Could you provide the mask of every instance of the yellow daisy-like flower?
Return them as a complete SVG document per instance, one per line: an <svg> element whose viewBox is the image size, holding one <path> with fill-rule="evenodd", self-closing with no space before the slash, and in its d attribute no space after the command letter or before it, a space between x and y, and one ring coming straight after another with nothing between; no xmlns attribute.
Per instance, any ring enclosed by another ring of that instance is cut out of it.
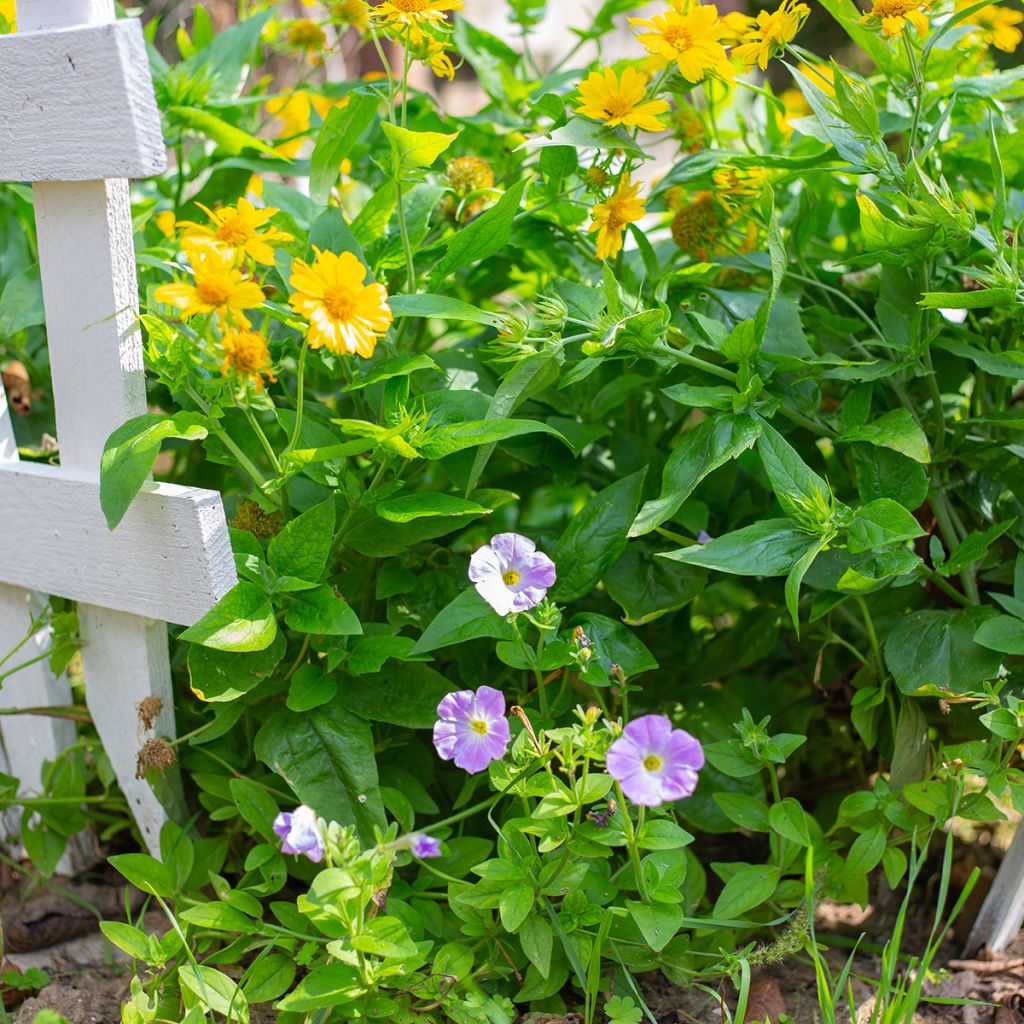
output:
<svg viewBox="0 0 1024 1024"><path fill-rule="evenodd" d="M745 168L730 166L723 166L713 171L712 178L714 185L714 199L731 215L735 215L741 205L749 203L761 194L769 172L759 168Z"/></svg>
<svg viewBox="0 0 1024 1024"><path fill-rule="evenodd" d="M314 111L324 120L332 107L342 108L350 102L348 95L336 100L302 90L296 90L285 97L276 97L266 101L263 106L266 112L277 117L280 123L278 138L286 140L276 147L276 151L286 157L294 157L301 149L305 141L302 136L310 130L312 115Z"/></svg>
<svg viewBox="0 0 1024 1024"><path fill-rule="evenodd" d="M755 26L745 36L742 44L734 49L733 53L743 61L746 66L751 67L756 63L762 70L766 70L770 58L784 52L785 45L793 40L810 12L810 8L806 4L788 0L784 0L774 12L762 11L757 15Z"/></svg>
<svg viewBox="0 0 1024 1024"><path fill-rule="evenodd" d="M166 238L171 239L175 236L177 223L174 211L170 210L166 210L159 213L155 216L154 221L160 231Z"/></svg>
<svg viewBox="0 0 1024 1024"><path fill-rule="evenodd" d="M672 9L648 19L629 18L631 24L648 30L639 34L637 38L650 55L648 65L652 70L659 71L674 63L683 77L691 83L699 83L710 72L730 81L734 75L721 40L728 30L719 20L717 7L694 2L684 10Z"/></svg>
<svg viewBox="0 0 1024 1024"><path fill-rule="evenodd" d="M880 28L883 34L890 38L901 36L908 22L914 26L920 35L927 35L929 28L928 20L924 13L930 6L933 0L874 0L871 10L860 20L874 28Z"/></svg>
<svg viewBox="0 0 1024 1024"><path fill-rule="evenodd" d="M15 5L15 0L0 0L0 23L6 22L8 27L8 32L13 33L16 29L15 19L16 15Z"/></svg>
<svg viewBox="0 0 1024 1024"><path fill-rule="evenodd" d="M576 112L612 127L623 125L651 132L664 131L665 127L656 117L665 112L670 108L668 102L661 99L645 101L648 81L647 76L631 67L625 67L620 78L612 67L606 67L601 70L592 72L579 85L578 90L583 103L576 108Z"/></svg>
<svg viewBox="0 0 1024 1024"><path fill-rule="evenodd" d="M313 348L324 346L337 354L354 353L369 359L373 354L377 340L387 332L394 318L384 286L378 283L364 284L367 269L352 252L336 253L315 249L316 257L312 265L301 259L294 260L290 283L294 291L289 300L292 308L309 322L308 341Z"/></svg>
<svg viewBox="0 0 1024 1024"><path fill-rule="evenodd" d="M285 31L285 43L289 49L308 54L311 61L314 65L322 63L322 54L327 46L327 38L325 32L319 24L311 19L306 18L297 20L289 23Z"/></svg>
<svg viewBox="0 0 1024 1024"><path fill-rule="evenodd" d="M444 43L438 39L428 38L427 43L427 50L424 60L430 67L434 74L438 77L453 81L455 74L455 67Z"/></svg>
<svg viewBox="0 0 1024 1024"><path fill-rule="evenodd" d="M414 45L422 44L424 27L438 28L446 23L447 12L463 10L463 0L386 0L371 9L370 17L382 19L386 27L396 34L406 35Z"/></svg>
<svg viewBox="0 0 1024 1024"><path fill-rule="evenodd" d="M643 202L639 197L641 183L631 184L630 176L626 174L622 178L614 194L604 202L596 205L592 213L592 221L589 231L598 233L597 242L597 259L604 260L615 257L622 250L624 233L627 226L643 217L646 211Z"/></svg>
<svg viewBox="0 0 1024 1024"><path fill-rule="evenodd" d="M194 283L183 281L164 284L154 290L154 300L179 308L185 317L215 312L221 320L248 328L250 324L243 311L260 305L264 299L263 291L257 283L244 277L241 271L234 266L233 255L210 245L186 244L182 246L192 268Z"/></svg>
<svg viewBox="0 0 1024 1024"><path fill-rule="evenodd" d="M341 24L363 30L369 27L370 8L365 0L334 0L327 4L331 19Z"/></svg>
<svg viewBox="0 0 1024 1024"><path fill-rule="evenodd" d="M1017 10L995 4L990 4L974 12L968 19L968 23L978 26L979 32L970 34L968 41L993 46L1007 53L1013 53L1024 39L1024 34L1017 26L1024 22L1024 13ZM961 0L955 9L959 11L972 5L970 0Z"/></svg>
<svg viewBox="0 0 1024 1024"><path fill-rule="evenodd" d="M220 248L235 260L239 255L252 257L257 263L270 264L275 260L273 244L291 241L293 236L272 226L262 230L272 216L280 211L273 207L257 208L246 198L240 198L235 206L227 206L215 211L197 203L210 219L211 224L207 226L192 222L181 222L186 229L183 241L203 241Z"/></svg>
<svg viewBox="0 0 1024 1024"><path fill-rule="evenodd" d="M720 17L720 24L724 30L720 41L728 45L738 44L743 41L744 37L756 28L756 22L753 17L736 11L731 11Z"/></svg>
<svg viewBox="0 0 1024 1024"><path fill-rule="evenodd" d="M258 394L264 389L264 376L268 382L275 382L271 367L271 358L266 339L258 332L245 330L237 331L233 330L225 333L222 342L224 357L221 373L226 375L233 371L243 379L251 379Z"/></svg>
<svg viewBox="0 0 1024 1024"><path fill-rule="evenodd" d="M685 253L707 261L710 252L714 249L719 238L721 226L710 191L697 193L692 202L678 204L671 222L671 232L674 243Z"/></svg>

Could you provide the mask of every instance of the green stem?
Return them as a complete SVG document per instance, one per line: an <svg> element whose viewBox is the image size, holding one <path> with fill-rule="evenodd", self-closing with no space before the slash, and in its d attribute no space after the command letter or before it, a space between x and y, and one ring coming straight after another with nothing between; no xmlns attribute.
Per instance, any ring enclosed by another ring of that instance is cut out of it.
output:
<svg viewBox="0 0 1024 1024"><path fill-rule="evenodd" d="M277 475L283 475L282 467L275 451L262 427L247 403L240 406L245 416L267 455Z"/></svg>
<svg viewBox="0 0 1024 1024"><path fill-rule="evenodd" d="M909 33L905 28L902 37L913 77L915 93L914 110L908 145L908 154L910 161L913 161L923 103L924 84L911 41L909 37Z"/></svg>
<svg viewBox="0 0 1024 1024"><path fill-rule="evenodd" d="M969 607L974 603L956 589L944 578L933 570L925 569L923 571L926 578L931 582L950 598L963 607Z"/></svg>
<svg viewBox="0 0 1024 1024"><path fill-rule="evenodd" d="M297 388L295 418L292 434L285 452L286 456L294 450L299 440L304 410L304 394L305 388L304 384L306 361L309 345L308 333L300 350L297 369Z"/></svg>
<svg viewBox="0 0 1024 1024"><path fill-rule="evenodd" d="M25 668L44 660L48 658L50 653L49 651L45 651L34 657L33 657L0 674L0 685L5 680L19 671Z"/></svg>
<svg viewBox="0 0 1024 1024"><path fill-rule="evenodd" d="M621 788L620 783L616 781L615 786L622 815L629 854L639 894L642 902L649 903L650 899L643 873L639 852L636 840L637 831L634 827L625 796ZM640 811L640 824L642 824L643 807Z"/></svg>

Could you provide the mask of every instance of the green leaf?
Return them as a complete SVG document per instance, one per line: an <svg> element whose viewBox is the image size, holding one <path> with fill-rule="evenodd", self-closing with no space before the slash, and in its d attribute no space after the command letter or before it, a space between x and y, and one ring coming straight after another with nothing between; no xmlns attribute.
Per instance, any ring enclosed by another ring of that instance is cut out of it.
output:
<svg viewBox="0 0 1024 1024"><path fill-rule="evenodd" d="M303 803L314 808L323 818L355 827L364 843L373 844L373 827L384 828L385 820L378 785L374 738L369 724L336 703L332 703L303 714L281 709L269 717L257 733L254 744L256 756L284 779Z"/></svg>
<svg viewBox="0 0 1024 1024"><path fill-rule="evenodd" d="M179 917L183 920L200 928L239 932L251 934L255 922L245 914L225 903L206 903L181 911Z"/></svg>
<svg viewBox="0 0 1024 1024"><path fill-rule="evenodd" d="M164 111L170 117L198 133L212 140L228 155L236 156L246 149L253 149L277 159L281 158L273 147L263 140L231 124L210 111L190 106L171 106Z"/></svg>
<svg viewBox="0 0 1024 1024"><path fill-rule="evenodd" d="M130 853L111 856L107 861L134 886L145 893L167 899L175 897L177 893L176 881L168 867L154 858L142 853Z"/></svg>
<svg viewBox="0 0 1024 1024"><path fill-rule="evenodd" d="M437 707L442 698L459 687L429 666L414 662L399 662L390 666L386 672L362 675L350 680L338 690L337 702L365 719L413 729L432 728L437 716Z"/></svg>
<svg viewBox="0 0 1024 1024"><path fill-rule="evenodd" d="M769 809L762 798L740 793L721 792L713 794L714 801L731 821L743 828L753 831L767 832L770 828Z"/></svg>
<svg viewBox="0 0 1024 1024"><path fill-rule="evenodd" d="M311 253L314 248L339 254L346 251L351 252L366 266L366 260L362 249L342 211L336 207L330 207L317 217L310 228L309 245ZM372 280L369 274L366 280Z"/></svg>
<svg viewBox="0 0 1024 1024"><path fill-rule="evenodd" d="M505 640L513 640L515 635L510 624L490 607L473 587L463 591L438 613L424 631L410 653L414 655L424 654L439 648L483 637Z"/></svg>
<svg viewBox="0 0 1024 1024"><path fill-rule="evenodd" d="M784 838L804 847L811 846L811 838L806 815L798 800L788 796L781 803L773 804L768 813L768 821L772 830Z"/></svg>
<svg viewBox="0 0 1024 1024"><path fill-rule="evenodd" d="M855 511L853 520L848 529L848 550L855 554L876 548L924 536L925 532L915 518L899 503L890 499L882 498L865 504Z"/></svg>
<svg viewBox="0 0 1024 1024"><path fill-rule="evenodd" d="M518 936L524 953L543 978L547 978L550 972L551 958L553 947L553 936L550 924L538 913L527 918L519 929Z"/></svg>
<svg viewBox="0 0 1024 1024"><path fill-rule="evenodd" d="M296 712L308 711L332 701L337 693L338 685L335 680L324 674L315 664L305 663L297 670L291 679L286 704L289 710Z"/></svg>
<svg viewBox="0 0 1024 1024"><path fill-rule="evenodd" d="M449 274L495 254L505 246L509 238L513 222L523 200L529 181L524 179L509 188L495 205L471 221L454 235L449 242L446 253L431 275L430 287L436 290Z"/></svg>
<svg viewBox="0 0 1024 1024"><path fill-rule="evenodd" d="M633 631L614 619L596 613L586 612L572 617L571 626L581 625L591 641L595 659L608 671L613 663L620 666L627 677L632 678L657 668L658 664L651 653Z"/></svg>
<svg viewBox="0 0 1024 1024"><path fill-rule="evenodd" d="M107 939L134 959L147 961L150 954L149 938L146 933L123 922L111 921L101 921L99 926L103 934Z"/></svg>
<svg viewBox="0 0 1024 1024"><path fill-rule="evenodd" d="M442 295L422 293L413 295L398 295L389 297L389 303L395 318L408 317L419 317L480 323L502 332L509 326L509 318L505 314L486 311L461 300Z"/></svg>
<svg viewBox="0 0 1024 1024"><path fill-rule="evenodd" d="M296 972L296 965L294 957L284 953L272 953L255 961L248 970L246 979L243 984L243 990L250 1004L255 1004L269 1002L280 997L292 987Z"/></svg>
<svg viewBox="0 0 1024 1024"><path fill-rule="evenodd" d="M810 544L798 560L793 565L787 577L784 590L785 601L798 638L800 634L799 611L799 603L800 589L804 577L816 558L828 545L834 536L834 531L830 531Z"/></svg>
<svg viewBox="0 0 1024 1024"><path fill-rule="evenodd" d="M331 636L359 635L364 631L354 611L329 585L322 585L313 589L297 593L285 616L285 624L299 632Z"/></svg>
<svg viewBox="0 0 1024 1024"><path fill-rule="evenodd" d="M451 134L445 134L433 132L415 132L387 122L382 122L381 127L390 144L393 161L392 168L393 177L397 180L402 180L415 168L430 168L439 156L447 150L458 136L458 132Z"/></svg>
<svg viewBox="0 0 1024 1024"><path fill-rule="evenodd" d="M248 778L230 778L228 785L231 796L235 803L242 818L261 836L271 842L276 841L272 825L279 811L277 803L267 790Z"/></svg>
<svg viewBox="0 0 1024 1024"><path fill-rule="evenodd" d="M531 139L529 143L530 148L559 147L571 147L577 150L584 149L620 150L624 152L641 153L640 147L624 129L610 128L582 117L573 117L564 125L554 130L544 137Z"/></svg>
<svg viewBox="0 0 1024 1024"><path fill-rule="evenodd" d="M328 1007L342 1005L358 998L365 992L365 986L356 968L344 963L333 963L328 965L315 968L308 973L291 992L276 1004L277 1009L294 1013L305 1013Z"/></svg>
<svg viewBox="0 0 1024 1024"><path fill-rule="evenodd" d="M849 878L858 879L866 877L880 862L885 851L888 829L887 825L878 825L868 831L859 835L852 845L847 855L843 873Z"/></svg>
<svg viewBox="0 0 1024 1024"><path fill-rule="evenodd" d="M982 559L993 542L1014 526L1017 521L1016 518L1003 521L982 532L970 534L956 547L947 560L937 570L944 576L953 576Z"/></svg>
<svg viewBox="0 0 1024 1024"><path fill-rule="evenodd" d="M38 265L36 264L13 277L6 283L0 296L0 336L9 337L29 327L43 324L45 320L42 289Z"/></svg>
<svg viewBox="0 0 1024 1024"><path fill-rule="evenodd" d="M516 932L530 914L534 905L535 894L531 885L524 883L504 887L499 900L499 912L502 924L505 930L512 933Z"/></svg>
<svg viewBox="0 0 1024 1024"><path fill-rule="evenodd" d="M1006 615L999 615L982 623L974 635L975 642L985 648L1007 654L1016 655L1024 655L1024 622L1017 618Z"/></svg>
<svg viewBox="0 0 1024 1024"><path fill-rule="evenodd" d="M259 587L247 582L240 582L233 587L214 607L195 624L181 633L179 639L219 650L242 652L263 650L270 646L277 634L277 622L267 596Z"/></svg>
<svg viewBox="0 0 1024 1024"><path fill-rule="evenodd" d="M733 574L753 576L779 576L788 574L798 559L806 552L810 539L808 534L796 529L789 519L772 519L761 521L705 543L661 554L660 557Z"/></svg>
<svg viewBox="0 0 1024 1024"><path fill-rule="evenodd" d="M421 370L430 370L441 372L436 362L424 353L397 357L368 364L368 370L345 388L345 392L352 392L398 377L405 377ZM394 303L399 297L393 297L388 300L394 310Z"/></svg>
<svg viewBox="0 0 1024 1024"><path fill-rule="evenodd" d="M552 553L559 574L551 596L556 600L567 603L588 594L622 554L628 541L628 531L639 505L646 468L618 480L593 496L573 518Z"/></svg>
<svg viewBox="0 0 1024 1024"><path fill-rule="evenodd" d="M568 441L556 430L543 421L511 419L495 420L482 419L440 425L432 429L419 446L422 455L430 459L439 459L466 449L499 442L532 433L545 433L557 438L568 446Z"/></svg>
<svg viewBox="0 0 1024 1024"><path fill-rule="evenodd" d="M376 506L376 512L382 518L391 522L404 523L421 518L435 516L477 516L490 514L493 510L472 501L442 493L409 494L379 502Z"/></svg>
<svg viewBox="0 0 1024 1024"><path fill-rule="evenodd" d="M313 201L321 205L326 205L340 173L342 162L351 155L352 148L374 119L380 100L376 94L356 92L348 93L349 102L343 107L331 107L318 135L310 160L310 195Z"/></svg>
<svg viewBox="0 0 1024 1024"><path fill-rule="evenodd" d="M151 474L163 441L171 437L197 441L207 436L206 418L194 413L182 412L172 416L145 414L131 419L115 430L106 441L100 467L100 501L108 526L112 530L118 525L138 492Z"/></svg>
<svg viewBox="0 0 1024 1024"><path fill-rule="evenodd" d="M983 623L993 615L992 609L972 608L955 611L924 610L916 612L902 619L891 632L885 644L885 662L902 693L910 693L927 686L956 693L967 693L983 682L994 679L1000 669L1000 656L974 642L974 636Z"/></svg>
<svg viewBox="0 0 1024 1024"><path fill-rule="evenodd" d="M367 922L360 933L351 939L351 946L361 952L375 956L396 959L407 959L417 955L417 946L410 936L404 924L395 917L376 917Z"/></svg>
<svg viewBox="0 0 1024 1024"><path fill-rule="evenodd" d="M842 441L863 441L901 453L919 463L926 464L932 460L926 436L909 411L903 407L888 412L871 423L848 428L838 438Z"/></svg>
<svg viewBox="0 0 1024 1024"><path fill-rule="evenodd" d="M975 291L945 292L928 292L923 294L918 304L924 309L965 309L986 308L1000 306L1013 306L1017 302L1014 290L1007 288L983 288Z"/></svg>
<svg viewBox="0 0 1024 1024"><path fill-rule="evenodd" d="M644 504L629 530L629 537L637 537L649 533L676 514L695 488L709 473L735 458L754 444L760 433L760 424L751 417L743 415L725 415L706 420L682 437L664 467L660 497Z"/></svg>
<svg viewBox="0 0 1024 1024"><path fill-rule="evenodd" d="M771 897L775 890L779 877L779 868L769 865L744 865L727 881L715 904L712 916L721 919L733 919L741 917L744 913L759 906Z"/></svg>
<svg viewBox="0 0 1024 1024"><path fill-rule="evenodd" d="M326 567L334 535L335 521L335 504L333 498L328 498L287 523L281 531L270 540L267 553L269 565L280 575L293 576L309 582L318 582Z"/></svg>
<svg viewBox="0 0 1024 1024"><path fill-rule="evenodd" d="M287 645L283 633L278 633L271 644L263 650L248 652L221 650L196 644L189 648L187 662L190 686L200 700L215 703L233 701L258 685L272 674L284 655Z"/></svg>
<svg viewBox="0 0 1024 1024"><path fill-rule="evenodd" d="M701 569L670 564L644 545L630 545L611 569L604 573L603 580L608 593L623 609L626 623L635 626L645 624L682 607L695 599L703 590L707 582L707 573Z"/></svg>
<svg viewBox="0 0 1024 1024"><path fill-rule="evenodd" d="M204 1010L227 1016L229 1024L233 1021L245 1024L249 1021L249 1008L247 999L232 979L214 968L187 962L179 966L178 975L181 985L195 996Z"/></svg>
<svg viewBox="0 0 1024 1024"><path fill-rule="evenodd" d="M774 492L784 510L795 518L801 518L808 502L816 504L819 500L828 498L830 490L825 480L810 468L792 446L772 427L765 422L762 427L757 447Z"/></svg>
<svg viewBox="0 0 1024 1024"><path fill-rule="evenodd" d="M626 905L629 912L651 950L657 953L664 949L681 927L685 916L681 906L661 903L647 904L629 900Z"/></svg>

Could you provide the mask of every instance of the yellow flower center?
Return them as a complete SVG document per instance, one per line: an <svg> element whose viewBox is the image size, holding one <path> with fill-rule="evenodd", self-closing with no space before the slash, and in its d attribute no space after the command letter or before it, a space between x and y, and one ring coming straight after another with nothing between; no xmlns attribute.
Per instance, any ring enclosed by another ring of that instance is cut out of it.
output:
<svg viewBox="0 0 1024 1024"><path fill-rule="evenodd" d="M473 731L481 735L485 735L488 733L489 729L487 721L482 719L473 719L470 724Z"/></svg>
<svg viewBox="0 0 1024 1024"><path fill-rule="evenodd" d="M265 342L262 336L254 332L238 332L233 337L233 342L230 347L225 346L225 353L230 363L238 370L244 373L252 373L261 369L267 362L269 355Z"/></svg>
<svg viewBox="0 0 1024 1024"><path fill-rule="evenodd" d="M287 34L288 41L293 45L301 47L320 48L326 43L326 37L319 25L308 18L295 23L289 27Z"/></svg>
<svg viewBox="0 0 1024 1024"><path fill-rule="evenodd" d="M408 13L417 13L425 11L429 6L429 0L391 0L393 6L399 10Z"/></svg>
<svg viewBox="0 0 1024 1024"><path fill-rule="evenodd" d="M670 24L664 29L663 36L666 42L678 52L684 52L694 46L694 40L692 32L687 26L678 24Z"/></svg>
<svg viewBox="0 0 1024 1024"><path fill-rule="evenodd" d="M634 104L620 96L610 96L603 104L605 111L610 118L619 118L624 117L633 111Z"/></svg>
<svg viewBox="0 0 1024 1024"><path fill-rule="evenodd" d="M323 299L324 306L331 319L337 322L343 322L352 319L356 306L356 295L353 290L342 285L334 285L326 288Z"/></svg>
<svg viewBox="0 0 1024 1024"><path fill-rule="evenodd" d="M519 582L520 578L520 574L514 570L508 570L502 574L502 579L505 584L509 586L512 586Z"/></svg>
<svg viewBox="0 0 1024 1024"><path fill-rule="evenodd" d="M220 306L226 303L234 290L230 278L226 275L216 274L197 278L196 283L196 289L200 298L205 304L213 306Z"/></svg>
<svg viewBox="0 0 1024 1024"><path fill-rule="evenodd" d="M919 6L916 0L875 0L872 12L880 18L902 17Z"/></svg>
<svg viewBox="0 0 1024 1024"><path fill-rule="evenodd" d="M256 231L240 216L234 215L224 220L217 229L216 234L218 240L232 246L238 246L243 245L253 237Z"/></svg>
<svg viewBox="0 0 1024 1024"><path fill-rule="evenodd" d="M653 754L649 754L642 762L643 766L647 771L652 772L659 770L662 766L663 762L661 758Z"/></svg>

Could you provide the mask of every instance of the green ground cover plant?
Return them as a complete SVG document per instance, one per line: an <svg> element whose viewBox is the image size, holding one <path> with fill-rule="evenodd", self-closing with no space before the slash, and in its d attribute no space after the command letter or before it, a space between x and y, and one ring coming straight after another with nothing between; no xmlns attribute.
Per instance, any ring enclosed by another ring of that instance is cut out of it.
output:
<svg viewBox="0 0 1024 1024"><path fill-rule="evenodd" d="M824 1020L840 1020L849 974L831 977L812 926L819 900L866 904L881 889L913 891L932 844L942 849L940 921L968 895L948 892L953 820L990 824L1023 807L1021 670L1024 610L1020 229L1024 203L1019 11L1006 5L915 0L785 2L754 17L693 1L607 0L563 58L539 67L529 40L546 13L543 0L508 0L517 47L476 25L472 0L337 0L290 19L275 4L241 3L237 24L216 34L203 6L173 35L149 20L153 74L174 167L134 189L151 411L112 434L102 461L103 508L113 529L150 473L223 491L240 582L173 644L179 736L146 744L139 770L176 800L160 859L123 851L111 863L165 912L171 928L158 937L133 922L105 922L104 934L138 963L124 1022L238 1020L269 1006L284 1023L369 1020L509 1024L525 1013L578 1013L585 1022L653 1020L636 977L658 969L679 986L735 987L741 1021L752 970L795 956L816 964ZM130 819L87 722L79 743L46 772L44 796L24 801L23 840L38 871L52 873L70 835L88 823L128 851ZM0 353L26 367L44 393L19 426L27 457L51 420L29 187L0 186ZM942 929L905 974L895 972L898 936L884 965L876 1020L910 1021ZM382 70L340 81L329 70L338 38L354 39ZM480 109L455 117L428 84L457 76L479 83ZM55 657L74 666L74 611L54 601Z"/></svg>

